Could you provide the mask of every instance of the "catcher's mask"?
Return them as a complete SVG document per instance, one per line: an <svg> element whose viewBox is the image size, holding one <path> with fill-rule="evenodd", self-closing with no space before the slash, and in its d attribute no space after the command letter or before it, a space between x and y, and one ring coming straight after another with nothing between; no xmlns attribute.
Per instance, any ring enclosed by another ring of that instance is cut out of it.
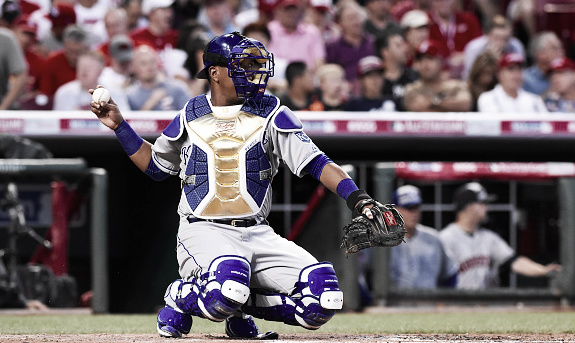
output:
<svg viewBox="0 0 575 343"><path fill-rule="evenodd" d="M264 93L269 78L273 76L274 70L274 63L273 54L268 51L262 43L254 39L246 38L233 47L229 55L228 62L228 74L233 81L238 98L260 100Z"/></svg>

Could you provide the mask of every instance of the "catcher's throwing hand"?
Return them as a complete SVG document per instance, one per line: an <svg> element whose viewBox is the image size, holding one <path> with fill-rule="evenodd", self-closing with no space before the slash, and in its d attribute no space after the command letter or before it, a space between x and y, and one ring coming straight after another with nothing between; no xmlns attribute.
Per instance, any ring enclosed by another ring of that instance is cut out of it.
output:
<svg viewBox="0 0 575 343"><path fill-rule="evenodd" d="M346 247L346 254L353 254L363 249L375 246L388 247L398 246L402 241L405 235L405 227L403 219L401 215L393 206L388 204L384 205L373 199L365 199L358 204L353 211L354 217L351 223L346 225L343 229L344 233L342 240L341 247Z"/></svg>
<svg viewBox="0 0 575 343"><path fill-rule="evenodd" d="M92 112L97 115L97 116L102 123L114 131L123 120L124 120L117 105L112 98L109 102L103 102L97 103L93 101L90 104ZM88 93L92 94L94 91L94 89L89 89ZM103 86L99 85L97 88L101 88Z"/></svg>

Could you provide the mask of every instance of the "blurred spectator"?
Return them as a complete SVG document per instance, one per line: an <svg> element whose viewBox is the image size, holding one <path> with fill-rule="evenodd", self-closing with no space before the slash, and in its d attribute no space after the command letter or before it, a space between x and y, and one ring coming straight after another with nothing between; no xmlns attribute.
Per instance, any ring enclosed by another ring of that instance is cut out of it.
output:
<svg viewBox="0 0 575 343"><path fill-rule="evenodd" d="M266 92L270 92L274 94L279 94L286 90L288 86L285 74L288 63L285 59L278 57L274 53L274 76L269 79L267 89L266 87ZM271 39L271 35L265 23L263 22L256 22L247 25L241 33L247 37L255 39L264 44L264 46L268 46Z"/></svg>
<svg viewBox="0 0 575 343"><path fill-rule="evenodd" d="M407 44L407 51L406 62L408 66L412 66L413 59L420 45L425 41L429 39L430 32L429 29L429 19L427 14L420 10L414 10L406 13L401 20L400 25L404 32L405 40Z"/></svg>
<svg viewBox="0 0 575 343"><path fill-rule="evenodd" d="M491 90L496 86L497 82L498 59L493 54L491 51L485 51L476 58L474 63L471 68L467 81L468 87L472 97L472 106L471 111L475 112L478 110L477 103L479 96L483 93Z"/></svg>
<svg viewBox="0 0 575 343"><path fill-rule="evenodd" d="M507 9L507 13L510 19L515 23L521 23L523 27L526 31L528 37L533 37L537 32L535 16L535 0L511 0L508 5Z"/></svg>
<svg viewBox="0 0 575 343"><path fill-rule="evenodd" d="M519 54L514 53L512 54L504 54L498 63L498 74L497 72L498 83L493 90L485 92L478 97L478 112L500 113L505 112L520 114L524 113L543 112L547 112L546 108L541 98L536 95L523 90L520 85L523 83L523 70L524 58Z"/></svg>
<svg viewBox="0 0 575 343"><path fill-rule="evenodd" d="M13 32L9 29L0 27L0 110L6 110L13 109L19 97L25 89L27 80L28 70L23 51L16 38Z"/></svg>
<svg viewBox="0 0 575 343"><path fill-rule="evenodd" d="M313 75L305 63L300 61L289 63L286 69L287 88L279 97L281 104L286 106L294 111L297 111L307 109L311 103L311 95L315 88Z"/></svg>
<svg viewBox="0 0 575 343"><path fill-rule="evenodd" d="M421 224L421 210L422 200L420 191L417 187L410 185L405 185L400 187L394 192L392 201L403 217L406 230L405 243L391 249L390 262L391 268L390 275L393 286L401 288L423 288L428 289L440 287L455 287L457 280L457 266L447 255L439 238L438 230Z"/></svg>
<svg viewBox="0 0 575 343"><path fill-rule="evenodd" d="M361 94L347 102L345 106L345 111L396 111L396 104L391 96L383 96L381 91L384 82L383 73L383 64L380 58L373 56L368 56L363 58L359 61L357 74L359 78Z"/></svg>
<svg viewBox="0 0 575 343"><path fill-rule="evenodd" d="M136 29L142 28L146 26L147 24L142 12L142 0L122 0L121 4L121 8L122 8L126 11L128 24L128 31L130 32Z"/></svg>
<svg viewBox="0 0 575 343"><path fill-rule="evenodd" d="M463 70L464 57L463 52L466 45L473 39L478 37L482 34L479 22L475 14L470 12L458 11L456 5L456 0L431 0L431 5L430 16L431 20L430 27L430 39L437 41L450 53L447 62L450 72L452 78L460 78Z"/></svg>
<svg viewBox="0 0 575 343"><path fill-rule="evenodd" d="M177 82L168 79L164 79L159 68L159 56L155 50L146 45L135 48L133 59L133 66L136 82L126 89L126 93L128 97L129 105L132 110L181 110L190 98L189 92Z"/></svg>
<svg viewBox="0 0 575 343"><path fill-rule="evenodd" d="M392 15L396 21L401 21L406 13L413 10L420 10L424 12L424 13L430 10L430 0L402 0L400 1L396 1L392 7L391 7L390 11Z"/></svg>
<svg viewBox="0 0 575 343"><path fill-rule="evenodd" d="M375 45L376 52L382 58L384 67L382 94L385 99L391 97L397 106L396 108L399 112L404 110L403 102L403 98L405 94L405 86L417 80L419 77L418 73L406 66L408 56L406 52L408 48L401 31L397 29L391 29L376 38Z"/></svg>
<svg viewBox="0 0 575 343"><path fill-rule="evenodd" d="M325 57L325 45L320 32L314 25L302 22L302 18L304 9L301 0L280 0L274 11L274 20L267 25L271 35L271 40L268 48L276 57L284 59L288 62L299 61L303 59L310 68L315 71L318 67L324 63Z"/></svg>
<svg viewBox="0 0 575 343"><path fill-rule="evenodd" d="M367 13L367 19L364 23L364 30L373 36L377 36L391 29L399 28L398 24L390 14L390 9L392 4L392 0L366 0L364 5Z"/></svg>
<svg viewBox="0 0 575 343"><path fill-rule="evenodd" d="M66 28L76 23L76 16L74 7L67 3L61 2L53 5L46 17L48 18L49 26L49 31L45 34L41 32L38 33L38 37L45 52L47 54L51 52L60 50L64 48L64 32ZM39 32L41 28L39 25Z"/></svg>
<svg viewBox="0 0 575 343"><path fill-rule="evenodd" d="M100 76L101 84L111 87L122 89L126 88L131 82L133 51L133 43L127 35L123 34L118 34L112 38L109 44L110 64L104 68Z"/></svg>
<svg viewBox="0 0 575 343"><path fill-rule="evenodd" d="M215 37L223 34L238 31L238 29L232 22L233 15L232 10L227 0L205 0L204 5L205 15L200 15L200 22L206 27L208 38L210 40Z"/></svg>
<svg viewBox="0 0 575 343"><path fill-rule="evenodd" d="M47 97L41 96L37 100L40 75L44 72L45 66L45 57L40 53L38 53L38 42L36 38L37 30L37 25L29 19L29 15L21 15L15 22L13 26L13 31L23 51L29 69L25 88L19 99L18 108L31 110L38 109L51 109L51 105L45 108L42 107L49 104L43 102Z"/></svg>
<svg viewBox="0 0 575 343"><path fill-rule="evenodd" d="M416 56L415 68L419 71L420 79L413 83L406 86L406 91L404 99L404 106L408 111L419 112L463 112L471 110L471 96L465 82L455 79L446 79L442 78L442 72L445 66L446 53L443 46L438 42L430 40L423 43L420 47Z"/></svg>
<svg viewBox="0 0 575 343"><path fill-rule="evenodd" d="M482 185L476 182L472 182L463 185L456 190L453 196L456 217L455 222L451 223L440 232L439 236L448 255L458 266L459 272L456 287L460 289L483 289L497 286L499 281L498 274L499 268L506 266L510 267L513 272L532 277L549 275L562 269L558 264L541 265L524 256L519 256L499 235L481 226L487 221L488 209L486 204L494 200L493 196L488 194Z"/></svg>
<svg viewBox="0 0 575 343"><path fill-rule="evenodd" d="M147 27L136 29L131 32L131 38L135 46L146 45L150 46L159 51L176 47L179 33L171 28L171 24L174 14L171 6L174 0L144 0L142 4L142 13L148 17L149 23Z"/></svg>
<svg viewBox="0 0 575 343"><path fill-rule="evenodd" d="M548 89L549 83L548 73L550 65L553 60L564 56L564 50L561 42L555 33L550 31L546 31L538 34L534 37L532 39L529 46L529 53L533 61L533 65L525 70L524 75L523 89L529 92L540 95Z"/></svg>
<svg viewBox="0 0 575 343"><path fill-rule="evenodd" d="M365 33L363 28L363 24L366 18L366 14L362 7L354 1L350 1L343 4L339 7L338 18L337 22L340 27L342 32L341 37L326 44L326 63L332 63L337 64L343 67L345 71L345 77L350 84L353 95L359 95L360 91L357 76L358 63L361 58L374 55L374 41L373 37Z"/></svg>
<svg viewBox="0 0 575 343"><path fill-rule="evenodd" d="M49 55L45 65L45 71L41 76L39 82L39 88L40 92L50 97L53 96L57 88L65 83L72 81L76 78L76 68L78 57L83 53L89 50L88 38L86 32L78 26L74 25L66 27L63 35L64 49L53 52Z"/></svg>
<svg viewBox="0 0 575 343"><path fill-rule="evenodd" d="M559 58L551 62L550 69L550 87L544 96L544 102L550 112L558 112L575 113L575 63L573 60L566 58Z"/></svg>
<svg viewBox="0 0 575 343"><path fill-rule="evenodd" d="M325 64L318 68L316 75L319 81L319 88L312 96L312 101L308 109L311 111L343 111L345 107L345 103L349 97L349 88L345 79L345 72L343 68L336 64Z"/></svg>
<svg viewBox="0 0 575 343"><path fill-rule="evenodd" d="M191 95L194 96L204 93L207 86L207 80L203 79L198 79L196 76L199 71L203 69L203 61L202 56L205 47L209 41L206 34L205 27L196 21L194 20L188 20L181 28L177 47L186 53L186 59L183 65L189 76L186 82L191 91Z"/></svg>
<svg viewBox="0 0 575 343"><path fill-rule="evenodd" d="M90 104L92 97L88 90L92 88L96 88L98 84L104 85L110 92L113 96L114 101L120 106L128 106L126 96L123 90L117 88L110 84L101 82L100 77L102 71L105 63L103 56L96 52L89 51L79 56L77 66L77 78L59 87L55 93L53 110L58 111L83 110L90 108Z"/></svg>
<svg viewBox="0 0 575 343"><path fill-rule="evenodd" d="M111 39L118 35L127 35L129 31L128 30L128 19L126 11L122 8L114 8L107 11L104 17L104 21L106 32L108 38L106 42L100 45L97 49L106 59L106 65L111 65L111 58L109 49Z"/></svg>
<svg viewBox="0 0 575 343"><path fill-rule="evenodd" d="M4 27L6 28L11 27L14 21L22 14L18 1L10 0L4 0L0 8L0 27Z"/></svg>
<svg viewBox="0 0 575 343"><path fill-rule="evenodd" d="M525 57L525 50L522 43L516 38L512 36L512 29L511 25L506 18L500 15L496 15L489 23L483 36L474 39L465 46L464 53L464 63L463 78L467 79L470 69L478 55L486 51L490 51L498 60L503 53L518 53Z"/></svg>
<svg viewBox="0 0 575 343"><path fill-rule="evenodd" d="M88 33L89 39L89 43L92 48L95 48L109 39L104 21L105 16L108 10L111 6L111 0L77 0L74 6L74 8L76 15L76 24L84 29Z"/></svg>
<svg viewBox="0 0 575 343"><path fill-rule="evenodd" d="M341 33L339 27L335 22L335 11L333 5L332 0L309 0L309 5L306 10L305 17L305 21L316 26L322 35L324 42L328 42L335 39L340 36Z"/></svg>

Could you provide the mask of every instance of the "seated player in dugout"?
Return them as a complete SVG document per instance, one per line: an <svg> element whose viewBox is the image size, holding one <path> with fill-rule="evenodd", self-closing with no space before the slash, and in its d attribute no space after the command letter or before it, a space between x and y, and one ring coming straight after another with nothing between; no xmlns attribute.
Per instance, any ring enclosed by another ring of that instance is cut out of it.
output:
<svg viewBox="0 0 575 343"><path fill-rule="evenodd" d="M180 221L177 239L177 256L181 278L169 285L164 297L166 305L157 316L157 331L163 337L179 337L190 332L193 316L225 323L226 334L231 337L263 339L275 339L279 335L274 332L260 333L251 316L316 330L325 323L342 307L343 298L333 266L328 262L319 262L306 250L274 233L266 219L270 211L272 194L271 182L282 160L299 178L308 173L347 201L349 208L373 218L369 195L358 188L350 177L324 154L303 131L301 121L274 96L264 94L268 79L273 75L273 56L262 43L234 32L216 37L207 44L203 54L204 67L197 76L209 81L212 94L193 97L178 113L154 144L144 141L122 117L120 110L113 100L91 104L91 109L106 126L114 130L119 141L135 165L155 180L162 180L171 175L178 175L183 183L178 211Z"/></svg>

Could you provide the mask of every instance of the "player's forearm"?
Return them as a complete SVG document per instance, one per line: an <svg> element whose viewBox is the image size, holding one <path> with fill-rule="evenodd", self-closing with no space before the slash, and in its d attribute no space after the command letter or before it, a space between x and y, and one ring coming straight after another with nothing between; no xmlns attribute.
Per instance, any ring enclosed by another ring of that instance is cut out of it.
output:
<svg viewBox="0 0 575 343"><path fill-rule="evenodd" d="M327 163L324 167L320 176L320 182L325 186L332 192L337 193L337 188L340 182L345 179L350 179L350 177L341 167L334 163Z"/></svg>
<svg viewBox="0 0 575 343"><path fill-rule="evenodd" d="M511 267L514 272L527 276L534 277L547 275L549 271L545 266L535 262L524 256L520 256L512 263Z"/></svg>
<svg viewBox="0 0 575 343"><path fill-rule="evenodd" d="M142 139L131 127L126 121L122 121L115 131L116 136L125 151L136 166L141 170L145 172L147 169L152 156L152 145L148 142Z"/></svg>

